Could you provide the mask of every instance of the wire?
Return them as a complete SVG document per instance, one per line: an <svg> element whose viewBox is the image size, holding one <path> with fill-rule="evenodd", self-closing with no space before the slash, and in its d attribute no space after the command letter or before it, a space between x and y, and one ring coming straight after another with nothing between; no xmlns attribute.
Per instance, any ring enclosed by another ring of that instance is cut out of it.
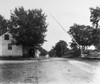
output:
<svg viewBox="0 0 100 84"><path fill-rule="evenodd" d="M57 20L51 13L49 13L54 20L55 20L57 24L59 24L60 27L67 33L67 32L64 28Z"/></svg>
<svg viewBox="0 0 100 84"><path fill-rule="evenodd" d="M50 13L49 12L50 15L56 22L66 33L68 33L65 29L55 17ZM73 36L72 34L71 36L77 45L80 47L80 46Z"/></svg>

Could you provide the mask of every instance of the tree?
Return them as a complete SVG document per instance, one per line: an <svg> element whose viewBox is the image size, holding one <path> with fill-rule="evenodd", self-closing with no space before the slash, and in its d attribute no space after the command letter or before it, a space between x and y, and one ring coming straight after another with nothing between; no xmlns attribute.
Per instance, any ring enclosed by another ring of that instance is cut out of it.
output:
<svg viewBox="0 0 100 84"><path fill-rule="evenodd" d="M44 42L45 41L44 37L46 36L45 33L47 30L46 16L45 13L42 12L42 9L26 10L22 7L18 8L14 8L16 9L11 13L11 19L10 17L9 25L10 31L14 39L12 39L12 43L17 45L22 44L20 45L27 46L36 47L41 46Z"/></svg>
<svg viewBox="0 0 100 84"><path fill-rule="evenodd" d="M93 27L97 29L99 27L100 15L100 7L95 7L97 8L90 8L91 15L90 18L90 22L92 22L93 26Z"/></svg>
<svg viewBox="0 0 100 84"><path fill-rule="evenodd" d="M8 22L1 14L0 17L0 34L2 34L7 31L7 24L8 26L7 22Z"/></svg>
<svg viewBox="0 0 100 84"><path fill-rule="evenodd" d="M55 51L55 47L53 46L51 50L48 52L50 57L55 57L56 55Z"/></svg>
<svg viewBox="0 0 100 84"><path fill-rule="evenodd" d="M40 54L40 56L46 56L48 54L47 50L46 50L42 47L39 48Z"/></svg>
<svg viewBox="0 0 100 84"><path fill-rule="evenodd" d="M70 46L72 50L77 50L78 48L77 43L76 45L75 41L72 40L72 42L70 42Z"/></svg>
<svg viewBox="0 0 100 84"><path fill-rule="evenodd" d="M77 43L83 47L92 45L93 43L93 39L92 34L93 28L89 26L82 25L74 24L75 25L71 26L68 32L71 36L72 35L77 42Z"/></svg>
<svg viewBox="0 0 100 84"><path fill-rule="evenodd" d="M94 29L92 34L93 36L93 44L99 51L100 49L100 28L96 29Z"/></svg>
<svg viewBox="0 0 100 84"><path fill-rule="evenodd" d="M99 26L100 16L100 7L95 7L97 8L90 8L91 15L90 18L90 22L92 22L94 28L93 33L93 37L94 41L93 39L94 43L94 44L97 48L98 49L100 50L100 30Z"/></svg>
<svg viewBox="0 0 100 84"><path fill-rule="evenodd" d="M70 42L71 52L72 57L77 57L81 56L81 51L79 47L77 45L73 39L72 38L72 42Z"/></svg>
<svg viewBox="0 0 100 84"><path fill-rule="evenodd" d="M64 53L68 51L67 45L68 46L66 42L62 40L61 40L57 43L56 44L54 49L57 56L60 57L64 55Z"/></svg>

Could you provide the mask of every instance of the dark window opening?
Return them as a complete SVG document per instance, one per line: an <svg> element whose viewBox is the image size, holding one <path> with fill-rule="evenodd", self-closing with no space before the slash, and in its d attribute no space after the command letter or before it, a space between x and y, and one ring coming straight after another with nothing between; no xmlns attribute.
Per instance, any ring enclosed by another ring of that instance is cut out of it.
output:
<svg viewBox="0 0 100 84"><path fill-rule="evenodd" d="M8 44L8 50L12 50L12 44Z"/></svg>
<svg viewBox="0 0 100 84"><path fill-rule="evenodd" d="M7 33L4 37L5 40L9 40L9 35Z"/></svg>

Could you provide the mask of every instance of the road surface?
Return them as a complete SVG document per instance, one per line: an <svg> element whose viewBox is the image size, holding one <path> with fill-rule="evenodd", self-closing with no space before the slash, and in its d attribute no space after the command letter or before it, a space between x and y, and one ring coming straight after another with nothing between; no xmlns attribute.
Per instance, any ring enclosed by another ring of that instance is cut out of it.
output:
<svg viewBox="0 0 100 84"><path fill-rule="evenodd" d="M100 84L100 63L99 61L95 61L91 60L92 61L83 60L83 61L71 59L61 58L48 58L50 59L38 60L34 60L18 61L0 61L0 83L3 84Z"/></svg>

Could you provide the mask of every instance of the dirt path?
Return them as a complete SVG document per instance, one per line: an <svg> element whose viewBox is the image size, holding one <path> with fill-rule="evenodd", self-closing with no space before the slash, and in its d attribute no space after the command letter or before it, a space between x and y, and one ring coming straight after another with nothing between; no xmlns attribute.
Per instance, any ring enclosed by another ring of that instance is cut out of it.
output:
<svg viewBox="0 0 100 84"><path fill-rule="evenodd" d="M39 60L35 60L19 61L15 61L17 62L11 61L6 61L0 62L0 80L1 84L98 84L100 83L99 80L100 76L97 74L100 74L100 70L99 66L100 62L98 62L98 65L92 64L94 63L90 62L91 63L87 62L75 60L72 60L61 58L49 58L51 59Z"/></svg>

